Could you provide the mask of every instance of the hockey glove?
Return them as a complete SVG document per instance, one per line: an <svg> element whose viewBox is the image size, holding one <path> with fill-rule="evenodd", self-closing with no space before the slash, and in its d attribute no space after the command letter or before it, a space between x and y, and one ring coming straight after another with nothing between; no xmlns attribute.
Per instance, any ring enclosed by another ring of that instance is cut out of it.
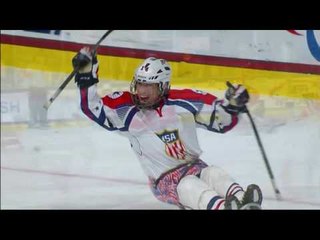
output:
<svg viewBox="0 0 320 240"><path fill-rule="evenodd" d="M237 113L246 112L246 103L248 103L249 99L250 99L249 94L246 88L242 85L236 85L232 86L231 84L228 84L228 88L225 93L225 98L223 106L224 106L227 111L233 113Z"/></svg>
<svg viewBox="0 0 320 240"><path fill-rule="evenodd" d="M85 88L87 88L99 82L98 77L98 61L96 55L92 56L88 49L89 48L83 48L74 58L72 62L76 62L76 64L81 64L76 66L82 66L79 70L79 71L75 76L75 81L80 89ZM89 58L89 63L88 61ZM74 64L72 65L75 66Z"/></svg>
<svg viewBox="0 0 320 240"><path fill-rule="evenodd" d="M73 68L76 69L80 70L81 69L87 65L92 61L92 55L89 48L87 47L85 47L80 50L74 58L73 56L72 62Z"/></svg>

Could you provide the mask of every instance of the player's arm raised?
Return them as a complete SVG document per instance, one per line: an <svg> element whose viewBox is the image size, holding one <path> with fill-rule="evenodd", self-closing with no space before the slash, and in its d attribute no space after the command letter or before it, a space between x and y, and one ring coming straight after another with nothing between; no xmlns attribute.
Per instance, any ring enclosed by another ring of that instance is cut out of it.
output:
<svg viewBox="0 0 320 240"><path fill-rule="evenodd" d="M86 116L108 130L116 130L116 121L112 110L105 106L103 101L97 92L97 83L99 82L98 75L99 64L96 55L92 53L88 47L83 47L80 51L72 60L73 67L75 68L79 67L79 72L75 76L75 81L80 91L80 101L81 109Z"/></svg>
<svg viewBox="0 0 320 240"><path fill-rule="evenodd" d="M247 90L244 86L240 85L235 85L234 88L228 87L225 93L225 97L222 99L215 98L211 104L205 104L199 112L196 117L197 122L199 126L213 132L224 133L232 129L238 122L238 114L245 112L245 105L249 100L249 95Z"/></svg>

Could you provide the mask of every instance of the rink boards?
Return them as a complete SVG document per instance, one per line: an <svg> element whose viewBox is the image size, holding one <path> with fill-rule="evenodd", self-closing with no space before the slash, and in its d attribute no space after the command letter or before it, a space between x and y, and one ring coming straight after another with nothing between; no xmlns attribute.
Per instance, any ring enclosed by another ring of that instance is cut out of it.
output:
<svg viewBox="0 0 320 240"><path fill-rule="evenodd" d="M292 97L297 98L320 99L320 66L316 65L267 61L259 61L251 59L242 59L171 52L166 52L151 50L135 49L101 46L98 52L98 58L100 63L99 76L101 81L110 80L131 81L134 71L144 58L151 56L168 59L171 65L173 73L172 78L172 85L176 86L215 90L224 90L226 87L225 82L240 83L246 85L250 92L254 94ZM1 63L1 67L12 67L16 68L37 70L46 74L59 73L66 76L72 71L71 60L74 55L83 45L77 43L40 39L33 40L25 37L11 37L3 35L2 37L1 50L2 54ZM64 78L52 78L44 77L50 86L59 85ZM3 68L1 73L6 77L5 81L11 81L12 74L6 74L6 68Z"/></svg>
<svg viewBox="0 0 320 240"><path fill-rule="evenodd" d="M128 90L135 68L141 63L142 59L151 56L168 59L172 67L173 74L172 79L172 88L192 88L204 90L211 92L219 97L223 96L227 81L244 84L250 90L251 98L249 106L254 115L262 117L269 116L282 119L291 117L298 118L319 113L320 106L319 102L320 96L320 67L316 65L260 61L247 59L240 59L161 51L100 46L98 58L100 63L99 74L100 81L99 88L101 95L117 90ZM30 87L39 86L48 89L48 99L72 71L71 60L77 51L83 46L79 43L14 36L2 35L1 42L1 78L2 98L1 103L2 123L25 123L29 121L28 93ZM73 80L53 104L48 113L49 121L81 121L85 118L80 114L78 93Z"/></svg>

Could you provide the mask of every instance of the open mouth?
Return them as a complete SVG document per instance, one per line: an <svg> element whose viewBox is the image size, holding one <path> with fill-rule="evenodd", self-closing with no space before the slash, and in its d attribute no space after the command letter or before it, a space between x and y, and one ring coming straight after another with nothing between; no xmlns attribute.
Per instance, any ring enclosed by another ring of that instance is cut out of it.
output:
<svg viewBox="0 0 320 240"><path fill-rule="evenodd" d="M142 102L147 102L149 98L148 96L139 96L139 100Z"/></svg>

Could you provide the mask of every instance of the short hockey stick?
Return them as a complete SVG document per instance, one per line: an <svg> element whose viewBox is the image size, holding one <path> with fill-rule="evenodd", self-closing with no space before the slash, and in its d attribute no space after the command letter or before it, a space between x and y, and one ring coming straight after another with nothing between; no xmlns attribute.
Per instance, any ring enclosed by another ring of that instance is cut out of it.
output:
<svg viewBox="0 0 320 240"><path fill-rule="evenodd" d="M245 107L245 111L247 114L251 123L253 129L261 152L263 157L263 159L266 165L269 176L271 180L272 185L276 195L277 200L281 200L281 195L279 189L276 185L274 176L272 171L264 149L260 138L256 127L252 117L246 105ZM228 81L227 82L227 86L231 88L235 89L233 85Z"/></svg>
<svg viewBox="0 0 320 240"><path fill-rule="evenodd" d="M79 70L79 66L78 68L75 68L71 73L64 81L61 85L56 91L50 99L45 103L43 107L47 110L49 110L48 109L52 103L59 95L71 80L74 76ZM108 30L99 40L94 46L92 50L92 52L96 52L96 51L100 44L113 30Z"/></svg>

